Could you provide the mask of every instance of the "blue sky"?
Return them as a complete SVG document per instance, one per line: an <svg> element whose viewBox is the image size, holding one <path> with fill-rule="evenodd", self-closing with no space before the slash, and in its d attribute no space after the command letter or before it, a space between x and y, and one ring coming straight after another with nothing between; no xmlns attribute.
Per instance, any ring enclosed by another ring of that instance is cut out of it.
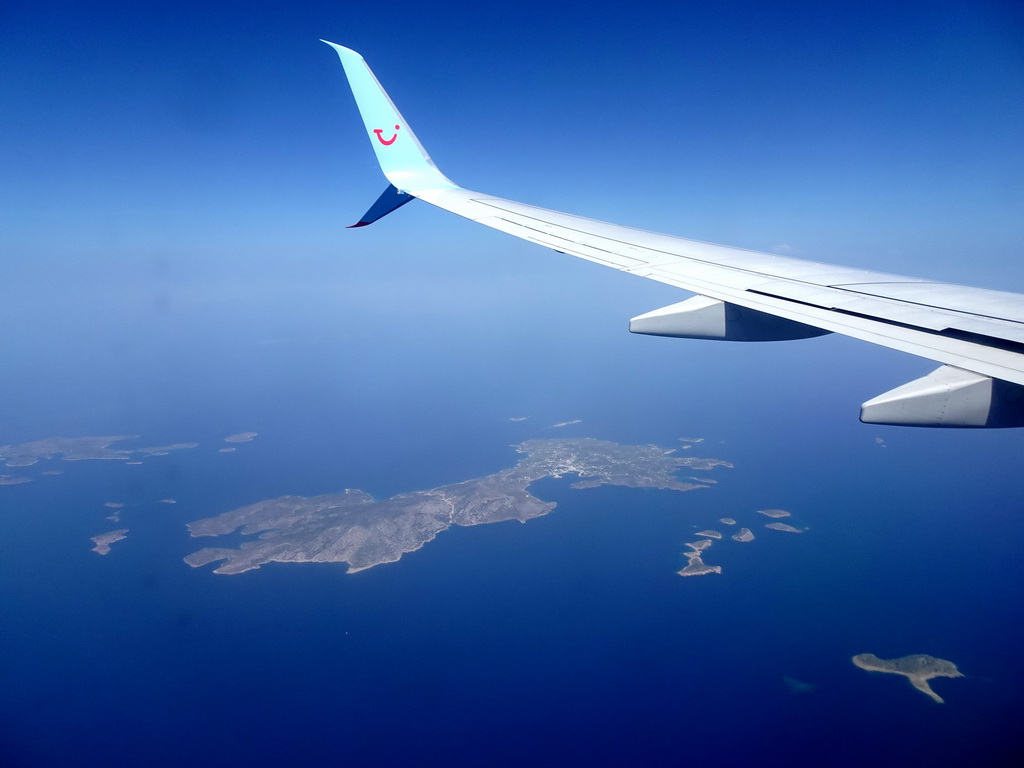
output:
<svg viewBox="0 0 1024 768"><path fill-rule="evenodd" d="M467 234L441 214L419 212L366 233L341 232L382 187L335 58L316 38L332 39L362 51L446 174L468 187L662 231L764 249L784 245L797 255L997 285L1008 279L1024 288L1019 260L1024 224L1024 16L1009 3L720 3L595 9L594 4L368 3L180 3L157 5L5 2L2 17L4 131L0 137L1 243L7 260L153 258L278 258L297 249L322 255L408 243L403 235L423 233L422 251L450 253Z"/></svg>
<svg viewBox="0 0 1024 768"><path fill-rule="evenodd" d="M8 2L1 9L0 249L5 269L0 322L20 332L9 341L6 381L24 387L44 372L53 389L21 392L25 402L66 389L68 372L122 361L170 374L168 358L185 365L195 338L268 342L303 332L290 312L319 290L323 325L339 325L339 344L359 320L392 342L435 321L440 340L446 328L474 326L518 350L565 340L543 329L588 327L588 340L622 333L628 317L680 299L678 292L540 249L415 202L370 228L346 230L385 187L333 51L317 41L323 36L363 53L443 172L462 185L510 198L663 232L825 261L1012 290L1024 288L1024 15L1010 3L682 3L598 8L592 3L169 3L164 5ZM706 344L687 345L686 354L748 372L761 361L815 371L819 353L847 355L847 342L832 340L736 351ZM896 372L865 398L933 366L874 348L858 354ZM180 335L177 352L168 335L158 352L147 348L157 332ZM637 350L664 349L665 340L629 339ZM601 354L584 345L578 359L600 368Z"/></svg>

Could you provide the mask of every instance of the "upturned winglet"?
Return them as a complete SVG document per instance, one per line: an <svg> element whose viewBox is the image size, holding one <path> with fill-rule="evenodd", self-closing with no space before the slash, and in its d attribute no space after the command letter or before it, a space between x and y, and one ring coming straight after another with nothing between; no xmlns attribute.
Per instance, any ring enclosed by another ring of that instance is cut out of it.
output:
<svg viewBox="0 0 1024 768"><path fill-rule="evenodd" d="M385 190L378 199L356 224L351 225L346 228L357 228L366 226L378 220L414 199L411 194L397 190L393 184L389 184Z"/></svg>
<svg viewBox="0 0 1024 768"><path fill-rule="evenodd" d="M337 51L373 148L382 171L399 194L406 193L415 197L419 192L460 188L439 171L409 126L365 62L361 55L352 50L322 39L322 41ZM379 215L384 215L394 207Z"/></svg>

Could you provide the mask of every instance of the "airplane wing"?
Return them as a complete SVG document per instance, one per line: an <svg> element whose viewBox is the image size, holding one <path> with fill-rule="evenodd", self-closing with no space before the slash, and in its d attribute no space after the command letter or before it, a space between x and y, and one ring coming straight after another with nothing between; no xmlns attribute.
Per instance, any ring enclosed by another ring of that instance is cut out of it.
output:
<svg viewBox="0 0 1024 768"><path fill-rule="evenodd" d="M696 297L632 318L629 328L634 333L687 338L751 341L799 339L835 332L930 359L943 364L934 372L863 403L860 418L865 423L938 427L1024 427L1024 295L969 287L784 257L645 231L549 210L472 191L455 184L439 171L359 53L325 40L338 53L382 171L391 184L355 226L365 226L416 198L484 225L558 251L693 292Z"/></svg>

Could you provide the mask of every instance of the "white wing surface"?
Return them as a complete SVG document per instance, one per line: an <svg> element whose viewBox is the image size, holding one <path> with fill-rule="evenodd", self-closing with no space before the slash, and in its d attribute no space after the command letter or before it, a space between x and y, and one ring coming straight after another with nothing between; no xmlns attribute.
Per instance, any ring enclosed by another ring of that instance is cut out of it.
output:
<svg viewBox="0 0 1024 768"><path fill-rule="evenodd" d="M380 166L391 185L356 226L365 226L415 198L495 229L564 253L696 293L694 298L631 319L631 332L674 337L747 341L797 339L835 332L941 362L937 371L866 402L861 409L862 422L922 426L989 427L1024 426L1024 295L962 286L789 258L645 231L527 205L468 190L453 183L438 170L359 53L329 42L339 55Z"/></svg>

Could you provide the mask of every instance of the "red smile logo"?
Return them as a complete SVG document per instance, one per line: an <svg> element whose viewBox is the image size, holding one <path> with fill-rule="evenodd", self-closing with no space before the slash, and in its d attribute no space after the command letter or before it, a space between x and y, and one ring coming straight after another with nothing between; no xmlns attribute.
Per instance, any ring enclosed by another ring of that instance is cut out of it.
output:
<svg viewBox="0 0 1024 768"><path fill-rule="evenodd" d="M399 124L394 126L395 134L389 139L384 139L382 135L384 129L374 129L373 131L376 135L379 142L384 145L389 146L394 143L397 138L397 132L400 128Z"/></svg>

